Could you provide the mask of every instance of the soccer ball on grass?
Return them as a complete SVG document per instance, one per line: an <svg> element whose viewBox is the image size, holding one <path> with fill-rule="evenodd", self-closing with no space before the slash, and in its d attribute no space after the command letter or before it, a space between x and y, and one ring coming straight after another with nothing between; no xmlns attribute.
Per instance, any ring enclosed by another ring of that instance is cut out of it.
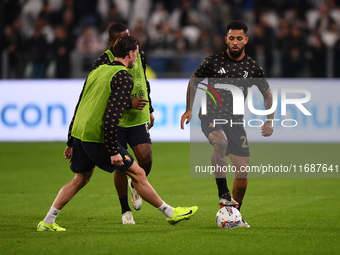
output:
<svg viewBox="0 0 340 255"><path fill-rule="evenodd" d="M233 207L227 206L228 207L224 207L219 210L216 215L216 222L217 226L221 229L231 229L238 228L242 221L242 217L241 214L238 209L237 209Z"/></svg>

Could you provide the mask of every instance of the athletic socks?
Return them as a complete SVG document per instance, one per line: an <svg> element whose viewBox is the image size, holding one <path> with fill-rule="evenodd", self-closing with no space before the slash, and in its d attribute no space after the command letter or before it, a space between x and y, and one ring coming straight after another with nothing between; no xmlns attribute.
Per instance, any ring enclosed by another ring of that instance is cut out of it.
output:
<svg viewBox="0 0 340 255"><path fill-rule="evenodd" d="M238 202L239 204L237 208L239 211L240 211L242 203L243 202Z"/></svg>
<svg viewBox="0 0 340 255"><path fill-rule="evenodd" d="M218 189L219 198L224 198L230 201L231 197L229 190L227 186L227 182L226 178L215 178ZM239 211L241 208L242 202L239 202L239 205L236 207Z"/></svg>
<svg viewBox="0 0 340 255"><path fill-rule="evenodd" d="M121 203L122 214L123 214L127 211L131 211L131 210L128 203L128 195L126 195L122 197L118 196L119 197L120 205Z"/></svg>
<svg viewBox="0 0 340 255"><path fill-rule="evenodd" d="M230 197L230 193L229 190L227 186L227 182L226 178L217 178L215 179L216 181L216 185L217 183L219 197L221 198L223 194L229 194Z"/></svg>
<svg viewBox="0 0 340 255"><path fill-rule="evenodd" d="M157 209L162 212L165 217L166 218L170 218L173 214L174 210L175 209L164 202L163 203L158 209L157 207Z"/></svg>
<svg viewBox="0 0 340 255"><path fill-rule="evenodd" d="M61 210L54 208L56 207L51 206L50 210L49 211L43 221L44 223L49 224L54 224L55 222L55 220L58 215L60 211Z"/></svg>

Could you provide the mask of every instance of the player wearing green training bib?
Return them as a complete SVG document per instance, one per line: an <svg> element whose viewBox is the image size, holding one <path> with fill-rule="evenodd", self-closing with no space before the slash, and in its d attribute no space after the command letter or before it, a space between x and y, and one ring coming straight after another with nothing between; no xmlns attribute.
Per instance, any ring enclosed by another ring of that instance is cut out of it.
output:
<svg viewBox="0 0 340 255"><path fill-rule="evenodd" d="M125 66L119 65L101 65L96 71L92 71L89 75L86 82L86 88L85 86L82 94L82 98L87 99L79 102L78 110L74 120L71 136L85 142L104 143L104 131L103 127L104 123L104 119L97 116L103 116L107 107L107 103L111 90L111 86L110 81L115 74L122 70L126 70ZM96 86L97 83L105 84L105 86ZM93 103L91 105L87 102Z"/></svg>
<svg viewBox="0 0 340 255"><path fill-rule="evenodd" d="M65 159L70 159L70 168L75 174L74 178L60 189L52 205L43 220L38 223L37 232L64 232L67 228L60 227L55 221L57 216L64 207L90 180L96 166L108 172L123 171L133 179L136 188L143 199L159 210L165 217L167 222L173 225L183 220L187 220L197 212L198 206L184 207L173 207L164 202L147 180L143 169L135 162L133 158L118 142L117 136L119 121L125 110L129 105L131 92L134 86L131 77L126 68L132 68L137 58L139 42L135 37L127 36L118 39L113 49L117 57L114 62L100 67L89 74L79 98L69 129L69 138L64 153ZM53 184L53 178L49 181Z"/></svg>
<svg viewBox="0 0 340 255"><path fill-rule="evenodd" d="M130 106L125 110L123 115L120 120L118 132L118 138L119 142L126 150L128 146L133 150L139 165L144 169L147 176L149 174L152 164L152 150L149 129L153 126L154 118L152 114L153 110L150 97L150 85L145 75L146 63L145 56L143 51L139 51L136 61L133 67L127 69L133 80L134 85L130 97ZM134 224L132 213L128 203L128 185L131 191L132 204L135 209L139 210L142 204L142 200L134 188L130 179L128 180L125 174L119 171L115 171L114 176L114 181L119 198L122 210L122 220L123 224ZM113 47L118 38L128 35L130 35L128 28L123 24L118 23L111 26L109 30L109 40ZM93 66L93 70L101 66L107 64L111 63L116 60L111 47L98 57Z"/></svg>
<svg viewBox="0 0 340 255"><path fill-rule="evenodd" d="M130 97L131 99L136 98L140 98L148 100L148 94L145 75L141 59L141 55L142 54L138 53L136 61L133 68L128 70L129 74L131 75L134 83L134 87ZM145 107L141 110L133 108L127 109L124 113L120 121L119 126L124 128L133 127L145 124L150 122L149 102L146 102ZM113 62L115 58L110 48L105 53L109 58L109 62Z"/></svg>

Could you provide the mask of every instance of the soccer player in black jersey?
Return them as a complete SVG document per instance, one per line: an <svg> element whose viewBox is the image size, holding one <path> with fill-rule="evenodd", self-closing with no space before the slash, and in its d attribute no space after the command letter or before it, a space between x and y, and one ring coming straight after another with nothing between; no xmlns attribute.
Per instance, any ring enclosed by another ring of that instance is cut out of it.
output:
<svg viewBox="0 0 340 255"><path fill-rule="evenodd" d="M207 102L206 113L202 113L202 108L199 114L202 130L205 135L214 148L211 160L213 166L227 166L226 155L230 158L232 165L236 167L235 179L233 184L232 197L227 186L226 175L223 171L215 171L215 177L218 190L219 200L220 206L233 206L240 209L248 185L247 172L241 172L240 169L246 169L249 163L250 153L246 133L242 124L243 115L233 115L233 96L231 91L215 88L221 100L221 105L214 102L212 98L207 97ZM207 57L192 76L188 84L186 112L181 116L181 128L184 129L184 123L188 124L191 121L193 104L198 85L203 79L208 78L208 85L212 87L218 83L225 83L234 85L242 90L245 99L247 95L247 88L255 84L263 95L265 108L270 109L272 105L272 94L268 84L265 78L264 71L257 62L245 54L245 46L248 42L247 32L248 28L242 21L233 21L227 25L227 34L224 39L227 46L226 51ZM262 127L262 135L266 137L272 135L273 131L272 119L274 118L274 113L267 115L267 120ZM229 123L242 123L231 125L227 124L223 125L213 125L215 119L223 119L229 121ZM244 221L240 227L249 227L249 224Z"/></svg>

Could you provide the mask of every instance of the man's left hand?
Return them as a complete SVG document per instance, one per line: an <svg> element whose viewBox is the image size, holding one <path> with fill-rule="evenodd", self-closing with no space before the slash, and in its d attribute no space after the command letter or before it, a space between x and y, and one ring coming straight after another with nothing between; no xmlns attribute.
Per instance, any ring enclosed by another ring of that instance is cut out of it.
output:
<svg viewBox="0 0 340 255"><path fill-rule="evenodd" d="M262 130L262 136L267 137L267 136L271 136L273 132L273 128L272 124L274 123L270 122L267 121L261 128Z"/></svg>

